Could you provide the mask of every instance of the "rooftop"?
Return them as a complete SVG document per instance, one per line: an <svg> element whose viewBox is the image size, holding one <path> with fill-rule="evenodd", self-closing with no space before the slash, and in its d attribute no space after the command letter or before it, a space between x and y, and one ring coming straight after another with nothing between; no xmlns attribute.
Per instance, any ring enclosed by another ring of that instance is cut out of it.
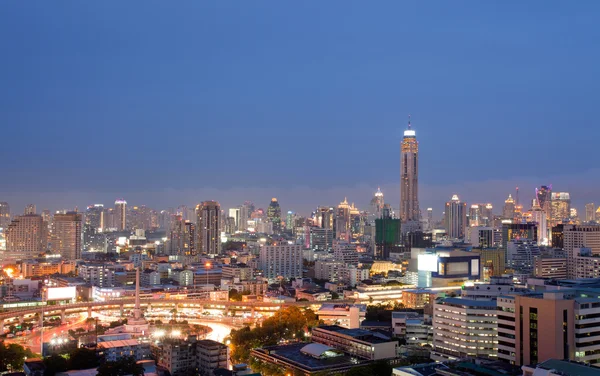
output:
<svg viewBox="0 0 600 376"><path fill-rule="evenodd" d="M338 333L338 334L354 338L354 339L374 344L381 343L389 342L390 340L384 336L378 333L373 332L368 330L360 329L349 329L336 325L328 325L324 326L319 326L313 330L323 330Z"/></svg>
<svg viewBox="0 0 600 376"><path fill-rule="evenodd" d="M134 339L126 339L122 340L116 340L110 341L100 342L96 345L100 348L106 349L111 348L117 348L122 347L135 346L140 345L138 341Z"/></svg>
<svg viewBox="0 0 600 376"><path fill-rule="evenodd" d="M367 305L365 304L332 304L328 303L326 304L322 304L318 311L318 312L325 311L347 311L352 307L358 307L360 312L366 312Z"/></svg>
<svg viewBox="0 0 600 376"><path fill-rule="evenodd" d="M538 368L549 370L554 370L559 373L570 376L600 376L600 369L592 366L586 365L579 363L555 359L551 359L537 365L537 369Z"/></svg>
<svg viewBox="0 0 600 376"><path fill-rule="evenodd" d="M496 308L496 301L492 300L478 300L459 298L444 298L442 302L457 305L486 308L492 307Z"/></svg>

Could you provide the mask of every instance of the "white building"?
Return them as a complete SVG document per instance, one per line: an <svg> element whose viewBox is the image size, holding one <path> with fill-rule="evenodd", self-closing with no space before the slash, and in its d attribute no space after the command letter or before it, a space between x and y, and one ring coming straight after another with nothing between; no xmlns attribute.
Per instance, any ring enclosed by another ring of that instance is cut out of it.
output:
<svg viewBox="0 0 600 376"><path fill-rule="evenodd" d="M323 320L326 325L337 325L351 329L360 328L360 323L365 319L366 313L366 304L355 304L351 305L347 304L330 304L322 304L317 313L319 320Z"/></svg>
<svg viewBox="0 0 600 376"><path fill-rule="evenodd" d="M497 357L497 308L495 300L478 300L458 298L445 298L434 302L433 323L433 349L431 353L431 359L437 361L456 360L466 358L486 357L493 358Z"/></svg>
<svg viewBox="0 0 600 376"><path fill-rule="evenodd" d="M507 244L507 254L508 266L516 271L528 273L533 272L534 268L534 258L541 255L540 249L536 241L529 239L515 239L509 241Z"/></svg>
<svg viewBox="0 0 600 376"><path fill-rule="evenodd" d="M273 245L275 246L264 245L260 247L259 265L263 272L263 276L273 281L280 277L288 279L293 278L302 278L303 257L302 246L300 245L294 245L284 244L282 245Z"/></svg>
<svg viewBox="0 0 600 376"><path fill-rule="evenodd" d="M577 248L590 248L593 255L600 255L600 225L566 225L563 230L563 249L565 250L567 257L567 270L568 278L575 278L576 270L576 266L573 257L573 250Z"/></svg>

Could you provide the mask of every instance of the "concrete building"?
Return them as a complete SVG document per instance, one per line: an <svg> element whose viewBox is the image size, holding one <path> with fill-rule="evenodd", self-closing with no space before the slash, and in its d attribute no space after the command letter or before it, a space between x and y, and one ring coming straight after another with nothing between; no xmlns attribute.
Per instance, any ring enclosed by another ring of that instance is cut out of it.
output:
<svg viewBox="0 0 600 376"><path fill-rule="evenodd" d="M212 340L198 340L196 336L190 336L186 339L171 338L158 343L153 344L152 351L158 365L165 368L174 376L180 376L192 374L211 375L216 368L228 368L228 346Z"/></svg>
<svg viewBox="0 0 600 376"><path fill-rule="evenodd" d="M397 341L386 338L373 332L361 329L349 329L335 325L321 326L313 328L312 335L313 342L320 343L343 351L348 354L361 358L369 360L373 360L392 359L396 357L398 344Z"/></svg>
<svg viewBox="0 0 600 376"><path fill-rule="evenodd" d="M594 203L589 203L585 205L585 221L588 222L596 221L596 208Z"/></svg>
<svg viewBox="0 0 600 376"><path fill-rule="evenodd" d="M325 303L327 304L322 304L317 313L319 320L323 320L326 325L338 325L350 329L356 329L360 328L360 323L365 320L366 312L366 304L337 304Z"/></svg>
<svg viewBox="0 0 600 376"><path fill-rule="evenodd" d="M542 255L535 258L534 263L534 276L542 278L565 279L567 278L567 258L560 258Z"/></svg>
<svg viewBox="0 0 600 376"><path fill-rule="evenodd" d="M10 211L10 207L8 203L6 202L0 202L0 228L4 229L5 230L7 229L11 221Z"/></svg>
<svg viewBox="0 0 600 376"><path fill-rule="evenodd" d="M437 295L436 293L431 290L427 289L407 289L402 292L402 302L406 308L413 309L422 309L429 305L433 303Z"/></svg>
<svg viewBox="0 0 600 376"><path fill-rule="evenodd" d="M480 276L483 281L489 281L491 277L495 277L500 276L506 272L506 250L499 248L473 248L471 251L480 255L480 266L481 264Z"/></svg>
<svg viewBox="0 0 600 376"><path fill-rule="evenodd" d="M53 252L61 255L64 260L73 260L81 258L82 242L82 215L75 212L70 212L65 214L54 214L53 227L51 239L52 247Z"/></svg>
<svg viewBox="0 0 600 376"><path fill-rule="evenodd" d="M591 248L591 255L600 255L600 225L565 225L562 232L563 236L563 249L565 250L567 257L568 278L574 278L575 274L576 274L573 250L577 248Z"/></svg>
<svg viewBox="0 0 600 376"><path fill-rule="evenodd" d="M48 276L54 274L65 274L73 272L76 272L76 260L41 260L29 259L27 260L23 260L21 266L21 271L23 278L39 277Z"/></svg>
<svg viewBox="0 0 600 376"><path fill-rule="evenodd" d="M506 251L508 262L508 267L513 269L515 272L528 273L532 273L534 268L534 259L542 254L536 240L529 239L516 239L508 242Z"/></svg>
<svg viewBox="0 0 600 376"><path fill-rule="evenodd" d="M47 228L41 216L34 214L27 214L29 215L18 216L11 222L6 230L6 251L16 254L21 255L23 259L27 259L36 257L41 253L46 250Z"/></svg>
<svg viewBox="0 0 600 376"><path fill-rule="evenodd" d="M302 245L295 245L283 244L281 245L264 245L260 247L259 262L260 268L263 272L263 276L274 282L279 276L287 279L294 278L302 278L303 256Z"/></svg>
<svg viewBox="0 0 600 376"><path fill-rule="evenodd" d="M572 278L576 279L599 278L600 276L600 256L592 254L592 250L589 248L575 248L573 251L573 256L571 259L574 266L573 268L574 272Z"/></svg>
<svg viewBox="0 0 600 376"><path fill-rule="evenodd" d="M434 302L433 325L433 349L431 353L431 359L439 362L467 358L474 358L481 357L494 359L497 355L497 329L496 300L479 300L459 298L445 298Z"/></svg>
<svg viewBox="0 0 600 376"><path fill-rule="evenodd" d="M254 278L254 273L253 268L244 264L230 264L228 265L223 265L222 270L222 277L225 278L238 279L239 281L243 281L250 280Z"/></svg>
<svg viewBox="0 0 600 376"><path fill-rule="evenodd" d="M149 343L142 343L135 339L124 339L122 340L98 341L96 350L99 356L104 358L107 361L117 361L126 357L132 357L137 361L151 358L150 357L150 347Z"/></svg>
<svg viewBox="0 0 600 376"><path fill-rule="evenodd" d="M200 253L213 256L221 254L221 212L219 203L215 201L206 201L196 207L197 216L197 225L196 230L198 235L197 248Z"/></svg>

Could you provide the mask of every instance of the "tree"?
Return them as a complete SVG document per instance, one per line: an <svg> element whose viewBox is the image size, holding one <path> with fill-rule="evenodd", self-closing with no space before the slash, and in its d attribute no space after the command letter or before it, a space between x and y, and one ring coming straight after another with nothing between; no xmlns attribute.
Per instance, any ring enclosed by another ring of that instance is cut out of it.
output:
<svg viewBox="0 0 600 376"><path fill-rule="evenodd" d="M339 294L336 292L331 292L332 298L332 299L336 300L334 299L339 299Z"/></svg>
<svg viewBox="0 0 600 376"><path fill-rule="evenodd" d="M122 376L124 375L141 376L144 374L144 370L143 366L137 363L134 357L125 357L117 361L109 361L104 363L99 366L97 372L97 376Z"/></svg>
<svg viewBox="0 0 600 376"><path fill-rule="evenodd" d="M79 370L84 369L88 369L96 367L98 363L98 359L94 350L83 348L76 348L70 355L69 362L69 369Z"/></svg>
<svg viewBox="0 0 600 376"><path fill-rule="evenodd" d="M8 370L15 371L22 370L25 358L30 358L35 356L35 354L29 350L17 344L11 344L5 345L5 342L0 342L0 372L4 372Z"/></svg>
<svg viewBox="0 0 600 376"><path fill-rule="evenodd" d="M241 294L236 290L238 289L231 289L229 292L229 300L234 301L241 301L242 299L242 294Z"/></svg>

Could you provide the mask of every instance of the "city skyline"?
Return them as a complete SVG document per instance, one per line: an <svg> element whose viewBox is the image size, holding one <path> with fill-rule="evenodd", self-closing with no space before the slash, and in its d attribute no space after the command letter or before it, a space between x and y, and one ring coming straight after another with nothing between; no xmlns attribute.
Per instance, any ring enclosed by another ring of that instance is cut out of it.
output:
<svg viewBox="0 0 600 376"><path fill-rule="evenodd" d="M583 47L600 36L592 16L600 5L589 3L567 9L538 2L529 3L540 13L533 22L522 4L479 4L461 8L442 4L434 10L418 4L389 4L386 13L375 7L297 4L292 15L286 6L246 4L233 8L224 4L181 4L164 13L157 3L145 5L148 18L141 17L133 28L128 21L138 8L129 4L117 9L105 4L89 4L89 8L49 5L6 4L0 23L2 35L19 34L19 38L6 40L6 58L0 64L2 79L8 89L0 95L2 123L9 125L4 136L12 141L0 150L0 158L12 161L4 173L0 198L19 208L35 198L39 207L59 208L111 202L117 197L159 208L214 199L229 207L249 199L267 205L271 196L280 198L283 208L305 213L317 206L337 204L344 196L364 208L379 185L394 208L399 206L398 148L409 112L420 141L420 210L430 207L440 211L449 195L458 194L467 202L493 201L495 208L518 185L525 191L548 181L570 193L578 210L600 196L592 187L600 181L592 163L598 129L594 126L598 51ZM545 163L524 163L523 159L547 155L549 149L562 155ZM566 127L588 131L588 137L565 137ZM212 155L213 164L197 164L202 152ZM68 24L79 31L75 34L58 26ZM340 147L354 150L352 154L336 152ZM325 141L317 152L315 138ZM219 35L219 44L208 36Z"/></svg>

